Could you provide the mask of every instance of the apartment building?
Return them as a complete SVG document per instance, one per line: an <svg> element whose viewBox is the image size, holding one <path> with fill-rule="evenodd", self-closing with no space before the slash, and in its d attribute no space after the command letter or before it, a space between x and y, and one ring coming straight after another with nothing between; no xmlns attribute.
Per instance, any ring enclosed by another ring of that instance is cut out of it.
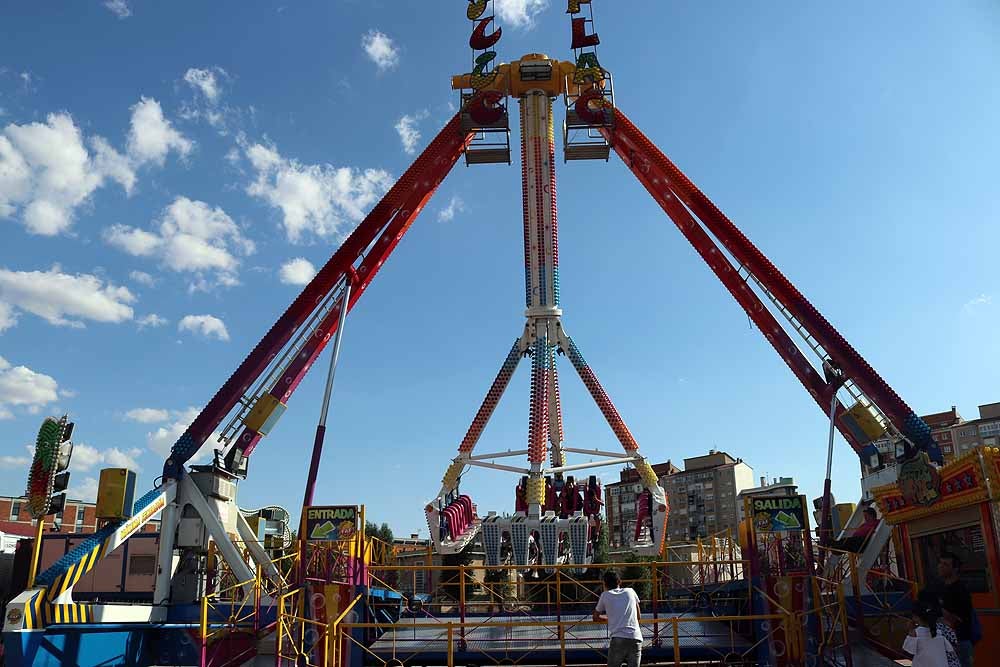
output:
<svg viewBox="0 0 1000 667"><path fill-rule="evenodd" d="M950 410L921 417L931 429L933 439L939 446L946 461L952 461L955 457L955 446L953 428L964 422L956 407L952 406Z"/></svg>
<svg viewBox="0 0 1000 667"><path fill-rule="evenodd" d="M740 519L740 493L754 485L753 469L741 459L733 457L725 452L710 450L708 454L684 459L684 470L666 477L665 486L670 504L670 515L668 521L668 538L676 543L718 533L727 529L737 530Z"/></svg>
<svg viewBox="0 0 1000 667"><path fill-rule="evenodd" d="M924 416L923 418L932 429L932 436L941 448L945 461L949 462L964 455L978 447L1000 447L1000 402L978 405L979 419L967 420L963 419L954 406L948 411Z"/></svg>
<svg viewBox="0 0 1000 667"><path fill-rule="evenodd" d="M607 524L609 548L630 548L634 541L636 518L636 502L643 489L638 473L634 468L626 468L619 473L620 480L604 486L604 499ZM652 467L662 486L666 489L665 480L680 470L668 461L663 463L655 464ZM672 504L672 499L667 498Z"/></svg>
<svg viewBox="0 0 1000 667"><path fill-rule="evenodd" d="M953 427L952 431L954 440L955 458L959 457L978 447L1000 447L1000 402L979 406L979 419L965 421Z"/></svg>

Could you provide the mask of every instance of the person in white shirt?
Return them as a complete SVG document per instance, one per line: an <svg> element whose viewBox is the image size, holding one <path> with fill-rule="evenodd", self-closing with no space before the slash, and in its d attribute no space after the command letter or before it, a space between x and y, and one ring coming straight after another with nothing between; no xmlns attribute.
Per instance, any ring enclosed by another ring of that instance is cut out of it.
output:
<svg viewBox="0 0 1000 667"><path fill-rule="evenodd" d="M912 611L912 615L914 626L904 641L903 650L913 655L912 667L949 667L948 653L954 653L954 648L943 635L938 633L937 624L937 615L933 606L918 600Z"/></svg>
<svg viewBox="0 0 1000 667"><path fill-rule="evenodd" d="M608 651L608 667L621 667L624 663L628 667L640 667L643 637L639 621L639 598L631 587L622 588L618 572L609 569L603 576L604 590L599 599L593 614L593 621L598 622L606 621L610 640Z"/></svg>

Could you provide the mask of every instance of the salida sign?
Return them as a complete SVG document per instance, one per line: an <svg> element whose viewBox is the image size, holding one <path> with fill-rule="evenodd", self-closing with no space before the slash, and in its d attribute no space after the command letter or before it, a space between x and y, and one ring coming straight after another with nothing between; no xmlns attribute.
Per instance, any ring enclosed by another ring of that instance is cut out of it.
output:
<svg viewBox="0 0 1000 667"><path fill-rule="evenodd" d="M751 500L752 516L755 530L759 532L783 532L804 530L806 526L804 496L782 497L775 496L771 497L756 497Z"/></svg>
<svg viewBox="0 0 1000 667"><path fill-rule="evenodd" d="M358 508L354 506L316 506L306 508L304 524L304 535L308 541L335 541L352 539L358 531Z"/></svg>

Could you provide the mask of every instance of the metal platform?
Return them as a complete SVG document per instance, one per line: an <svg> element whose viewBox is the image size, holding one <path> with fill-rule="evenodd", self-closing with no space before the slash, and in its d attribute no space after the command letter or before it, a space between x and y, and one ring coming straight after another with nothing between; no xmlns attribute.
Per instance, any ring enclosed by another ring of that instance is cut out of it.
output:
<svg viewBox="0 0 1000 667"><path fill-rule="evenodd" d="M590 615L565 615L561 617L564 638L560 641L559 619L555 616L504 616L465 618L464 636L457 618L413 618L400 620L369 647L375 662L398 660L408 665L432 665L447 664L449 623L452 628L454 659L462 664L494 664L506 660L524 664L592 664L606 661L607 626L593 623ZM642 619L644 659L673 660L676 644L683 659L718 659L752 652L753 640L735 632L729 623L697 620L685 621L683 616L677 616L675 643L674 617L657 619ZM508 622L512 626L498 626Z"/></svg>

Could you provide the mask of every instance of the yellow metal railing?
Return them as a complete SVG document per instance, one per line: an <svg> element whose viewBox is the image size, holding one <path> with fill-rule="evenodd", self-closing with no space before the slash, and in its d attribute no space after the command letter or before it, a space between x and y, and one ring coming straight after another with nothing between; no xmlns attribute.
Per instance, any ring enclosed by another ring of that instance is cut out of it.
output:
<svg viewBox="0 0 1000 667"><path fill-rule="evenodd" d="M263 574L259 566L253 579L236 583L203 597L201 601L200 626L201 654L201 663L203 667L208 664L207 655L209 645L237 633L256 636L263 630L260 620L261 607L273 598L274 590L268 579Z"/></svg>
<svg viewBox="0 0 1000 667"><path fill-rule="evenodd" d="M353 636L352 630L363 630L364 634L385 636L398 628L392 623L338 623L334 629L334 647L342 644L355 647L366 656L366 660L385 667L412 662L415 655L432 652L436 655L444 654L449 667L456 665L456 654L480 653L492 663L497 655L508 655L507 662L517 664L511 654L526 653L558 644L562 664L565 664L567 651L584 649L594 651L606 659L607 637L605 632L598 629L605 625L589 618L582 620L542 620L536 619L505 621L478 620L474 622L434 621L407 623L405 629L407 634L421 635L417 640L396 639L395 632L387 650L373 649ZM710 655L709 662L713 664L725 660L749 661L753 659L761 645L777 633L790 634L798 620L787 614L765 615L713 616L674 616L658 621L665 628L658 641L658 646L673 646L673 665L682 665L682 645L699 644L699 648ZM754 623L767 622L767 630L755 641L749 642L733 633L730 642L720 641L719 635L713 635L711 641L688 630L706 623L731 624L737 622ZM476 637L474 645L464 640L475 630L481 630L488 639ZM648 631L653 624L644 617L639 623ZM405 646L410 640L415 644L411 649ZM524 641L526 635L535 638Z"/></svg>
<svg viewBox="0 0 1000 667"><path fill-rule="evenodd" d="M432 600L424 605L430 613L452 613L459 611L490 613L491 608L504 606L509 610L538 605L570 611L594 604L601 593L603 571L613 568L619 571L623 584L638 589L658 607L669 602L694 608L697 604L732 602L737 597L746 598L750 584L742 575L748 566L744 561L719 560L715 561L630 562L582 565L559 565L527 569L519 565L485 566L472 565L454 566L372 566L367 573L372 584L398 593L406 598L416 597L424 590ZM421 584L420 578L438 580L432 588ZM487 581L487 572L497 575L499 580ZM733 591L733 583L741 587ZM732 573L741 575L734 579Z"/></svg>
<svg viewBox="0 0 1000 667"><path fill-rule="evenodd" d="M710 653L717 650L719 660L751 659L765 642L781 631L780 640L801 653L805 650L804 633L812 618L819 623L818 651L824 656L844 661L849 653L849 616L846 598L853 590L860 606L860 583L856 553L838 552L841 561L834 570L811 578L813 608L794 613L752 586L748 576L734 583L729 572L749 573L749 565L741 560L629 562L527 568L511 565L488 568L480 565L440 566L371 565L368 572L370 585L396 592L405 599L413 601L417 575L434 575L439 582L422 604L409 604L405 632L420 634L420 641L401 635L399 625L391 623L354 623L344 621L360 600L360 595L335 619L326 625L300 616L300 591L285 593L279 606L279 659L319 665L318 651L340 667L348 649L361 651L375 664L409 663L412 654L432 650L438 655L447 654L448 664L453 664L457 654L483 653L486 658L512 649L515 631L533 629L549 648L557 644L562 658L568 649L590 648L598 652L605 650L606 637L594 631L591 613L603 587L601 574L610 567L619 571L623 584L643 591L643 606L650 610L641 621L658 647L674 646L676 664L680 664L681 647L695 645ZM699 622L723 624L733 641L712 642L697 636ZM770 599L772 615L752 615L749 602L755 594ZM892 601L887 594L884 599L875 596L876 614L893 616ZM914 583L878 572L875 576L912 591ZM397 610L399 601L369 601L373 612L382 604ZM757 621L768 621L763 632L752 632ZM507 612L502 616L492 615L501 606ZM483 631L499 633L482 639ZM499 576L487 581L487 571Z"/></svg>
<svg viewBox="0 0 1000 667"><path fill-rule="evenodd" d="M331 633L329 624L303 617L300 612L302 605L303 589L295 589L282 595L278 600L277 635L275 648L277 665L289 664L301 667L326 667L333 663L329 662Z"/></svg>
<svg viewBox="0 0 1000 667"><path fill-rule="evenodd" d="M817 546L817 553L824 564L822 576L817 577L817 584L826 597L819 611L828 615L827 622L834 623L829 613L834 594L843 608L836 621L845 627L852 622L871 640L893 648L898 647L909 629L910 619L908 613L899 612L900 594L915 600L918 592L918 584L882 568L874 568L863 574L859 566L859 554L827 547ZM854 608L850 618L848 618L846 599L848 591L852 597ZM837 639L833 637L825 637L828 646ZM892 569L894 564L887 560L884 564Z"/></svg>
<svg viewBox="0 0 1000 667"><path fill-rule="evenodd" d="M849 643L848 630L849 622L844 591L843 580L826 579L820 576L814 576L813 581L814 607L810 613L817 615L820 629L820 633L817 651L820 656L837 656L849 652Z"/></svg>
<svg viewBox="0 0 1000 667"><path fill-rule="evenodd" d="M395 563L395 546L375 537L366 537L365 557L366 562L377 566L387 566Z"/></svg>
<svg viewBox="0 0 1000 667"><path fill-rule="evenodd" d="M293 665L297 667L329 667L341 664L341 644L339 638L338 629L348 614L352 612L363 596L359 595L334 619L324 622L301 616L303 589L295 589L281 596L278 600L277 632L276 639L276 665Z"/></svg>
<svg viewBox="0 0 1000 667"><path fill-rule="evenodd" d="M202 598L200 618L201 665L207 665L208 646L235 634L260 636L273 628L262 622L261 609L271 605L288 587L288 581L297 566L298 553L294 551L272 561L278 572L277 578L266 575L263 566L254 563L246 546L240 542L242 557L249 566L254 567L254 577L241 582L219 555L213 541L209 547L210 574L208 578L209 592Z"/></svg>
<svg viewBox="0 0 1000 667"><path fill-rule="evenodd" d="M742 573L748 567L744 561L693 562L629 562L583 565L563 565L530 569L512 565L490 568L474 565L448 566L422 565L417 566L373 565L368 570L369 585L393 591L404 598L418 628L438 627L441 640L450 636L454 641L464 643L467 636L483 628L535 628L557 641L563 654L567 642L587 642L595 650L603 650L607 638L589 641L585 628L593 624L590 615L603 587L602 573L611 567L619 571L624 585L643 591L652 611L642 620L658 642L694 641L684 623L701 618L726 623L751 623L759 617L749 616L750 583L733 585L728 573L730 567ZM318 650L338 664L345 646L357 646L357 650L372 653L366 642L375 638L356 638L351 631L361 629L380 634L394 625L347 623L343 621L361 598L357 597L338 618L326 625L302 616L302 592L298 589L282 594L278 610L278 661L302 660L307 665L316 664ZM421 605L413 603L417 576L435 576L439 581L429 601ZM711 573L710 565L723 565L716 583L691 574L701 566ZM373 612L382 604L395 613L400 601L369 601ZM501 621L490 615L501 607L514 616ZM499 576L500 581L486 581L486 571ZM556 621L536 618L542 610ZM451 616L449 623L434 620L445 615ZM715 610L723 614L715 617L703 612ZM662 611L671 608L682 610L675 613ZM792 618L785 614L770 619Z"/></svg>

